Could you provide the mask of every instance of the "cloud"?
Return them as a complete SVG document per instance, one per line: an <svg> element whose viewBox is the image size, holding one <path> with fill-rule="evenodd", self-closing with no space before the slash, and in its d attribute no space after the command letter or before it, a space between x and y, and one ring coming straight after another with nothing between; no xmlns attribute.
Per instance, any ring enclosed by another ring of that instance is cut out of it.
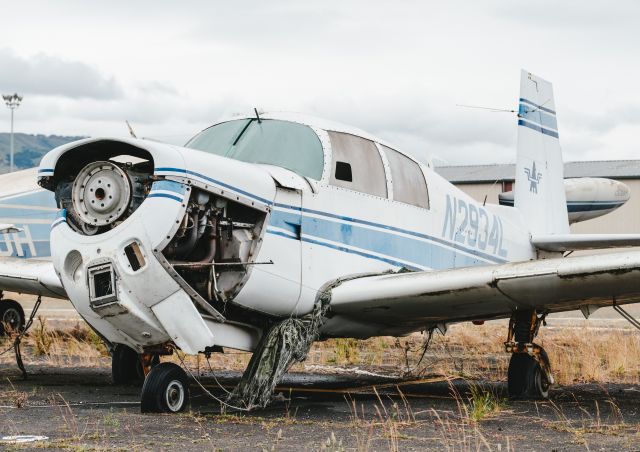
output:
<svg viewBox="0 0 640 452"><path fill-rule="evenodd" d="M634 0L620 0L616 2L615 8L611 8L608 2L600 0L588 2L573 0L559 2L552 0L539 0L535 3L507 2L495 2L494 9L498 15L502 15L508 19L533 26L540 30L556 29L564 32L577 30L584 34L588 30L603 30L614 31L630 27L635 29L637 25L637 17L640 12L640 4ZM598 38L596 34L591 37Z"/></svg>
<svg viewBox="0 0 640 452"><path fill-rule="evenodd" d="M633 0L620 0L614 9L603 0L589 2L540 0L537 4L499 0L477 3L453 0L437 7L418 0L369 2L365 0L309 2L242 0L233 3L193 0L188 8L173 2L159 7L152 0L103 4L61 6L40 0L37 8L43 14L26 24L9 22L0 28L0 41L12 50L0 50L0 92L26 92L28 101L20 107L16 125L24 131L94 135L126 133L125 118L133 124L138 135L161 138L192 134L228 113L251 111L254 106L267 111L299 111L355 125L424 160L430 154L452 163L514 161L517 131L514 115L455 107L457 103L510 109L518 105L518 70L523 66L554 82L561 139L567 160L624 156L637 150L633 136L640 132L640 90L636 81L639 66L636 49L640 29L636 25L640 4ZM30 14L34 3L12 2L8 14L20 17ZM8 128L8 115L0 116L0 127ZM39 53L54 48L56 57Z"/></svg>
<svg viewBox="0 0 640 452"><path fill-rule="evenodd" d="M69 61L53 56L41 53L30 57L22 57L7 49L0 49L0 88L5 92L18 92L22 94L34 94L75 98L114 99L121 97L122 91L119 85L114 78L105 76L92 66L79 61Z"/></svg>
<svg viewBox="0 0 640 452"><path fill-rule="evenodd" d="M408 152L423 161L434 155L451 162L479 161L496 161L513 160L515 155L516 119L515 114L505 113L493 113L456 107L454 98L432 92L411 93L398 89L384 94L328 96L313 99L302 105L300 110L355 126L375 135L402 150Z"/></svg>

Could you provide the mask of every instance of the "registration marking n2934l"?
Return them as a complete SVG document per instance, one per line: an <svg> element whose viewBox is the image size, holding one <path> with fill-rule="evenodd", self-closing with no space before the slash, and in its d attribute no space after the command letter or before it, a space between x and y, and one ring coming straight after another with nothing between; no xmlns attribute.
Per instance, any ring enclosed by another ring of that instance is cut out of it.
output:
<svg viewBox="0 0 640 452"><path fill-rule="evenodd" d="M504 229L500 217L475 204L446 194L446 207L442 235L445 239L483 251L487 251L505 258L509 252L503 247Z"/></svg>

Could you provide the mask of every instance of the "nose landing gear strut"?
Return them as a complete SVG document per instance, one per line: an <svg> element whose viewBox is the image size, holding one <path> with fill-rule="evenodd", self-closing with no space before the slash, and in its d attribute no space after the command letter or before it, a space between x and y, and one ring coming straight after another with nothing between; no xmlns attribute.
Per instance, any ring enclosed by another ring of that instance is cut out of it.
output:
<svg viewBox="0 0 640 452"><path fill-rule="evenodd" d="M551 372L550 362L547 354L543 348L533 342L538 332L540 324L544 322L545 314L538 316L536 311L515 311L510 319L508 335L505 345L506 352L512 354L510 360L508 371L508 392L510 398L537 399L543 399L548 398L549 388L554 382Z"/></svg>

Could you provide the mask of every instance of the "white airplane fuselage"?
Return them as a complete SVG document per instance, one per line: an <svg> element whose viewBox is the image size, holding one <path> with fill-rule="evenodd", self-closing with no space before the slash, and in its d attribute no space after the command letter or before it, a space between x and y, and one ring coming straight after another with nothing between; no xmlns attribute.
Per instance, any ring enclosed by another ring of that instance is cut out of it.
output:
<svg viewBox="0 0 640 452"><path fill-rule="evenodd" d="M331 282L349 275L401 270L438 270L527 260L537 257L525 225L516 209L494 205L481 205L437 174L427 165L419 164L428 192L427 208L394 200L394 188L388 158L384 159L387 196L382 197L334 185L330 181L334 164L328 130L359 136L372 142L383 152L380 141L360 131L333 124L324 127L296 117L265 116L264 120L296 121L311 127L322 145L323 159L322 175L317 181L278 166L243 162L196 150L139 140L112 140L114 146L118 144L145 149L153 159L153 188L138 209L111 230L88 236L69 225L64 213L52 224L51 241L53 263L73 304L82 316L112 342L128 344L138 349L180 338L181 347L192 352L202 351L204 346L219 345L252 350L261 331L239 320L222 322L214 316L200 315L191 299L193 294L182 285L161 252L172 240L184 220L191 190L197 189L265 214L261 225L247 233L245 273L233 287L240 289L227 301L256 314L276 317L301 316L310 313L322 290ZM408 333L407 328L359 323L358 319L336 316L326 321L322 332L332 336L367 337L374 335ZM68 152L93 146L102 140L88 140L59 148L44 156L38 175L45 185L61 172L60 162ZM93 270L103 264L113 266L116 292L109 302L93 304L91 289ZM144 264L135 272L123 248L134 242L140 247ZM486 315L500 314L489 310Z"/></svg>
<svg viewBox="0 0 640 452"><path fill-rule="evenodd" d="M180 349L187 354L218 352L223 347L254 352L247 369L228 400L247 408L267 406L278 380L292 363L304 360L314 340L331 337L399 336L422 330L445 330L448 323L510 317L506 351L512 353L508 375L510 396L546 397L553 379L547 354L533 340L548 313L580 309L585 316L606 305L628 317L621 305L640 302L640 253L636 250L599 255L568 256L572 251L640 246L640 234L570 234L570 223L600 216L618 208L629 199L629 189L621 182L595 178L565 181L552 83L523 70L517 117L518 137L513 193L501 195L501 206L479 203L435 173L433 169L361 130L315 118L289 114L256 114L225 119L200 132L183 147L139 139L91 138L64 145L46 153L37 172L40 189L0 188L0 229L6 250L0 245L0 290L19 291L40 296L68 297L81 316L111 345L114 383L128 382L133 366L149 373L141 393L142 412L182 411L188 403L189 375L173 362L153 363L153 357ZM3 309L19 320L19 304L7 299ZM49 249L51 261L39 260Z"/></svg>

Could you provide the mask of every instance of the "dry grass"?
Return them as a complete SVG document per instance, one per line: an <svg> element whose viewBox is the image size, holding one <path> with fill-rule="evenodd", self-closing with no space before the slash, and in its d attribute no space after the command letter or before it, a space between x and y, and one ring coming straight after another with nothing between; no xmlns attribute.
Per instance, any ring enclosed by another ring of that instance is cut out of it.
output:
<svg viewBox="0 0 640 452"><path fill-rule="evenodd" d="M465 413L470 421L474 422L478 422L496 415L503 409L506 404L506 400L498 395L490 389L484 388L478 385L472 384L470 387L470 395L464 406Z"/></svg>
<svg viewBox="0 0 640 452"><path fill-rule="evenodd" d="M500 321L483 325L461 324L452 326L445 337L436 332L428 351L418 366L425 335L415 334L402 338L382 337L365 340L333 339L314 344L305 363L293 365L292 371L303 371L310 367L317 371L319 366L354 366L388 374L461 376L472 379L505 380L509 357L503 350L507 323ZM555 329L542 329L536 341L546 349L551 359L554 376L560 385L580 382L601 382L640 383L640 335L634 330L593 330L585 328ZM50 329L45 320L39 318L23 342L23 353L26 363L41 362L57 366L105 366L109 364L108 353L98 336L83 323L66 330ZM208 363L202 356L188 358L187 362L194 371L209 371L209 365L213 369L229 369L242 370L248 363L251 354L227 349L224 354L214 354ZM10 362L14 359L10 352L0 357L0 362ZM10 345L10 340L5 338L0 343L3 348Z"/></svg>
<svg viewBox="0 0 640 452"><path fill-rule="evenodd" d="M510 355L505 353L503 344L506 336L506 322L488 322L483 325L461 324L452 326L446 336L435 334L430 347L419 367L415 367L422 353L421 346L425 338L421 333L402 338L373 338L363 341L336 339L315 344L305 364L327 364L352 365L400 373L409 371L412 375L437 374L494 380L505 380ZM579 382L601 382L640 383L640 335L633 329L592 330L586 326L581 328L549 329L542 327L536 341L545 348L550 357L556 382L560 384L571 384ZM298 367L302 371L303 365Z"/></svg>
<svg viewBox="0 0 640 452"><path fill-rule="evenodd" d="M16 408L22 408L27 404L29 396L26 392L17 390L13 384L10 379L7 378L6 380L11 389L0 392L0 400L8 402L12 406Z"/></svg>
<svg viewBox="0 0 640 452"><path fill-rule="evenodd" d="M77 366L90 367L101 366L108 362L109 353L99 336L84 323L78 323L72 329L50 329L45 318L39 317L22 341L22 353L25 363L44 362L51 365L63 367L68 366ZM0 351L11 346L12 338L3 338L0 344ZM14 362L13 353L7 353L0 357L0 362Z"/></svg>
<svg viewBox="0 0 640 452"><path fill-rule="evenodd" d="M476 413L472 407L474 403L480 403L479 397L485 401L490 400L494 415L498 410L497 399L480 389L467 400L463 399L453 386L451 386L452 396L457 403L457 411L438 411L431 409L427 412L421 412L421 420L417 418L408 400L399 389L396 397L382 397L376 392L377 400L373 413L366 413L363 405L358 405L354 399L347 398L351 412L351 425L356 441L356 451L385 450L396 452L403 449L403 440L423 440L425 448L452 451L489 451L494 450L509 451L516 450L511 439L506 434L487 438L480 427L479 419L475 418ZM436 428L436 437L411 436L412 433L432 427ZM490 415L486 411L483 416Z"/></svg>

